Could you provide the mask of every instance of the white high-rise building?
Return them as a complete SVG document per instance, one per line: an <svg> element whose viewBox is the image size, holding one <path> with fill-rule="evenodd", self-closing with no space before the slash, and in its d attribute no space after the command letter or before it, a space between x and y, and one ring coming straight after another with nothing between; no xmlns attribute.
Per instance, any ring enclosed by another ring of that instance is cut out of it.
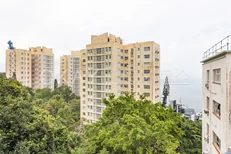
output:
<svg viewBox="0 0 231 154"><path fill-rule="evenodd" d="M222 154L228 151L231 151L231 36L229 36L224 39L205 52L202 63L202 81L203 85L202 89L203 95L202 99L203 99L202 107L203 111L202 130L202 146L204 154Z"/></svg>

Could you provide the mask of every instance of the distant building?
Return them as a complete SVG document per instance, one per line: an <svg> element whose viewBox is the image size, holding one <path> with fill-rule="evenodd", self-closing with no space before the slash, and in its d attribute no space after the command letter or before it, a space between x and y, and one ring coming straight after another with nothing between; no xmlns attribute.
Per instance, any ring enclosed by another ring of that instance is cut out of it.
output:
<svg viewBox="0 0 231 154"><path fill-rule="evenodd" d="M203 117L202 124L202 146L204 154L217 154L217 153L221 154L226 152L231 151L231 36L228 36L204 53L204 58L202 61L202 92L203 98L202 96L203 101L202 106L203 112L202 119Z"/></svg>
<svg viewBox="0 0 231 154"><path fill-rule="evenodd" d="M31 87L34 89L41 88L48 88L53 89L54 87L54 54L52 53L52 49L47 48L43 47L34 47L28 49L30 50L21 49L17 49L13 47L8 47L10 48L6 50L6 77L9 78L15 77L18 81L22 83L23 85Z"/></svg>
<svg viewBox="0 0 231 154"><path fill-rule="evenodd" d="M188 120L193 120L191 121L200 120L200 115L197 114L199 113L195 113L195 110L191 108L189 108L186 106L182 104L178 104L177 105L176 100L172 100L168 102L171 104L169 104L174 110L175 108L175 112L180 113L181 113L183 117L184 117Z"/></svg>
<svg viewBox="0 0 231 154"><path fill-rule="evenodd" d="M32 69L31 60L31 54L28 50L20 49L9 49L7 50L6 51L6 77L8 78L12 78L14 77L25 86L33 87L32 86L31 73Z"/></svg>
<svg viewBox="0 0 231 154"><path fill-rule="evenodd" d="M76 94L78 96L80 96L80 52L76 51L72 51L71 54L72 55L65 55L60 57L60 85L67 85L71 87L72 88L72 92Z"/></svg>
<svg viewBox="0 0 231 154"><path fill-rule="evenodd" d="M31 73L32 77L31 82L32 80L32 87L33 89L42 88L47 88L54 89L54 56L53 52L51 48L41 47L32 47L28 49L31 54L31 59L32 69Z"/></svg>

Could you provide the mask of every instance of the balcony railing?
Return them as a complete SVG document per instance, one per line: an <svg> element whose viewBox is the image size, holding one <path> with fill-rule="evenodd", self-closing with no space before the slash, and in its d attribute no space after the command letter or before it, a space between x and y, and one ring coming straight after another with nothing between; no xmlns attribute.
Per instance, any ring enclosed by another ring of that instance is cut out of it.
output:
<svg viewBox="0 0 231 154"><path fill-rule="evenodd" d="M230 35L226 37L217 43L209 49L208 50L204 52L203 59L203 60L213 56L219 53L220 52L224 51L228 51L231 50L231 35Z"/></svg>

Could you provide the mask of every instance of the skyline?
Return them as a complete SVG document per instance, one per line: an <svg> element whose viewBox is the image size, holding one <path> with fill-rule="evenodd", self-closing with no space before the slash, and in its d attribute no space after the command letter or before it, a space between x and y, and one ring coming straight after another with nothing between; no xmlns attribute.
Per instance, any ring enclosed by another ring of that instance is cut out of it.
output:
<svg viewBox="0 0 231 154"><path fill-rule="evenodd" d="M60 56L70 54L71 50L80 50L85 48L85 45L90 43L90 36L100 34L106 32L113 34L122 38L125 44L133 42L156 41L161 47L161 72L169 71L175 76L182 71L193 79L201 79L201 66L200 61L202 60L203 52L222 39L231 33L230 27L231 21L227 19L226 14L228 14L228 7L231 2L227 0L222 3L216 0L212 1L206 0L202 2L198 0L189 2L185 2L181 0L175 1L170 1L166 0L161 2L148 0L140 1L122 1L110 2L102 0L100 4L90 0L78 2L72 1L43 1L31 2L27 0L17 1L0 1L0 18L2 28L0 30L0 48L3 54L0 59L0 72L5 72L5 51L8 46L6 41L11 40L16 48L27 49L32 46L44 46L53 49L55 56L55 77L59 78L59 60Z"/></svg>

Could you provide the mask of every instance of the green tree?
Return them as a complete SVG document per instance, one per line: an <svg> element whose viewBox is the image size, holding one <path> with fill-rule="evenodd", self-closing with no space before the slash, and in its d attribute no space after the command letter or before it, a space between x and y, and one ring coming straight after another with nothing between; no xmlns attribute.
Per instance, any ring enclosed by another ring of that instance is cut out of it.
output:
<svg viewBox="0 0 231 154"><path fill-rule="evenodd" d="M71 129L77 124L78 124L79 120L79 110L76 115L76 112L72 112L78 110L79 107L77 106L75 100L70 101L74 104L70 105L66 103L61 95L55 95L47 102L43 104L42 105L41 107L47 110L50 114L61 122L62 122L62 124Z"/></svg>
<svg viewBox="0 0 231 154"><path fill-rule="evenodd" d="M0 76L0 153L21 153L25 154L34 153L74 153L74 151L79 149L78 147L80 144L80 138L78 134L72 131L70 127L75 121L73 115L71 111L71 107L67 105L62 96L55 96L47 102L43 102L45 100L37 99L33 102L31 102L32 98L31 93L33 93L30 88L22 86L19 82L13 79L8 79L1 75ZM35 94L36 97L46 96L45 93Z"/></svg>
<svg viewBox="0 0 231 154"><path fill-rule="evenodd" d="M66 85L63 85L55 89L54 90L52 93L53 97L55 95L62 95L63 99L64 97L65 102L69 103L70 100L77 98L77 96L73 93L72 92L71 88Z"/></svg>
<svg viewBox="0 0 231 154"><path fill-rule="evenodd" d="M2 150L6 153L10 152L8 151L13 151L15 146L20 142L27 138L28 132L28 123L32 120L31 117L32 106L28 101L30 97L28 90L24 87L17 81L13 79L8 79L0 74L0 132L1 140L4 144L4 146Z"/></svg>
<svg viewBox="0 0 231 154"><path fill-rule="evenodd" d="M42 89L36 89L35 94L35 98L37 99L41 99L45 102L49 100L53 95L52 90L49 88L44 88Z"/></svg>
<svg viewBox="0 0 231 154"><path fill-rule="evenodd" d="M179 126L183 123L183 119L174 112L173 109L167 109L163 107L160 103L154 104L146 99L143 95L140 100L135 100L134 95L126 93L122 95L117 98L112 94L109 95L109 99L104 99L104 103L106 104L106 108L103 113L103 116L97 122L87 126L85 132L85 139L83 147L85 153L108 153L112 154L125 153L137 153L141 154L146 153L153 154L158 154L162 153L171 154L177 153L176 150L179 146L180 142L183 132Z"/></svg>
<svg viewBox="0 0 231 154"><path fill-rule="evenodd" d="M54 81L54 89L56 89L58 87L58 83L56 78Z"/></svg>
<svg viewBox="0 0 231 154"><path fill-rule="evenodd" d="M81 120L80 119L80 99L72 99L69 104L70 104L71 111L73 115L75 121Z"/></svg>
<svg viewBox="0 0 231 154"><path fill-rule="evenodd" d="M182 154L201 154L202 152L202 146L201 144L202 140L201 135L202 137L202 123L201 121L197 121L185 120L181 127L182 127L182 129L185 133L182 139L182 141L179 148L178 147L178 152Z"/></svg>

